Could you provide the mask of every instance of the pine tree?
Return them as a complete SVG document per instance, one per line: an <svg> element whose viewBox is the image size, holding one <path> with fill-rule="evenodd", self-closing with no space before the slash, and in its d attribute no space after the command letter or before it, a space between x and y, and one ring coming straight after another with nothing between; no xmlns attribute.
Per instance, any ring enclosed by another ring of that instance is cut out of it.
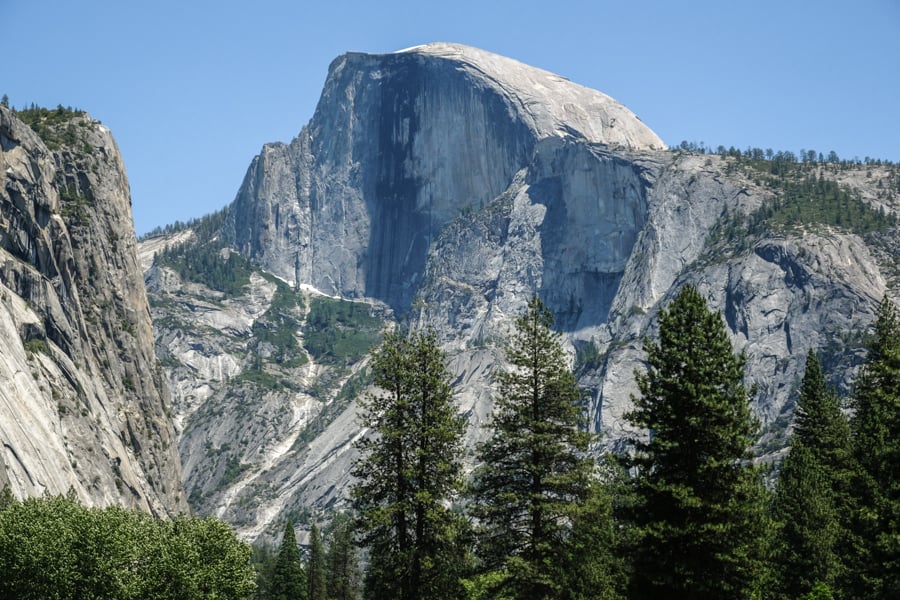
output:
<svg viewBox="0 0 900 600"><path fill-rule="evenodd" d="M373 361L375 383L383 392L368 397L363 404L362 424L374 433L357 443L362 455L352 472L358 481L353 490L355 506L359 512L363 543L369 547L370 559L366 577L366 596L401 599L451 597L460 591L456 579L446 577L456 571L455 566L446 564L447 559L455 555L449 547L455 538L453 517L446 504L456 496L461 484L461 453L464 422L453 403L449 372L433 331L403 336L389 333Z"/></svg>
<svg viewBox="0 0 900 600"><path fill-rule="evenodd" d="M602 464L605 472L602 478L592 482L588 497L574 517L571 538L570 563L567 567L567 597L576 600L613 600L624 597L628 581L626 564L620 551L621 539L620 528L614 517L615 502L620 501L624 491L622 487L624 476L620 469L615 469L614 460L605 459Z"/></svg>
<svg viewBox="0 0 900 600"><path fill-rule="evenodd" d="M845 585L846 596L857 598L883 598L900 591L900 322L894 305L885 297L877 312L874 336L865 362L858 378L854 395L854 414L851 425L855 465L852 486L850 518L851 542L849 578Z"/></svg>
<svg viewBox="0 0 900 600"><path fill-rule="evenodd" d="M749 449L757 427L749 409L749 395L742 382L744 357L735 355L720 315L710 311L695 288L686 285L659 318L659 343L646 342L647 372L635 374L640 396L633 399L635 408L625 416L631 424L649 432L649 439L631 441L635 453L628 463L634 474L632 481L636 503L628 516L636 529L637 542L633 550L634 572L632 594L639 598L748 598L758 586L762 573L760 540L765 529L764 516L765 493L759 471L749 463Z"/></svg>
<svg viewBox="0 0 900 600"><path fill-rule="evenodd" d="M325 556L322 539L317 525L313 522L310 533L309 555L309 559L307 563L307 596L308 600L326 600L326 571Z"/></svg>
<svg viewBox="0 0 900 600"><path fill-rule="evenodd" d="M271 600L305 600L307 596L307 590L306 575L304 571L292 520L287 520L280 548L271 579L270 596Z"/></svg>
<svg viewBox="0 0 900 600"><path fill-rule="evenodd" d="M333 518L326 558L327 566L327 587L329 600L358 600L360 591L360 578L353 523L352 517L344 513L340 513Z"/></svg>
<svg viewBox="0 0 900 600"><path fill-rule="evenodd" d="M841 521L849 472L850 434L849 425L841 410L838 396L827 388L821 366L814 352L810 349L798 400L791 452L782 463L774 500L774 510L777 530L775 552L776 592L785 598L799 598L812 592L818 586L833 590L843 563L840 544L843 530Z"/></svg>
<svg viewBox="0 0 900 600"><path fill-rule="evenodd" d="M572 522L588 495L593 461L585 455L591 435L579 429L581 397L560 342L561 334L552 331L553 316L536 295L516 322L516 330L507 345L506 354L512 369L498 374L499 392L495 400L492 422L493 437L477 448L481 466L473 478L472 511L480 522L479 555L486 570L499 570L502 589L495 592L530 599L562 597L566 588L565 569L570 560Z"/></svg>

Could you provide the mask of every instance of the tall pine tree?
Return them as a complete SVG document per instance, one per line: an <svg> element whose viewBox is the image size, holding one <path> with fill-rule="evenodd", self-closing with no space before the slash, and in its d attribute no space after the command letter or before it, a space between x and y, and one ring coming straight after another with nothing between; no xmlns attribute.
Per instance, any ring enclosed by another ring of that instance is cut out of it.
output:
<svg viewBox="0 0 900 600"><path fill-rule="evenodd" d="M272 574L270 592L271 600L305 600L307 596L307 588L306 577L301 558L292 520L287 520L282 541Z"/></svg>
<svg viewBox="0 0 900 600"><path fill-rule="evenodd" d="M329 600L358 600L360 593L360 578L353 520L347 513L339 513L334 518L331 525L328 548L326 553L327 571L327 587Z"/></svg>
<svg viewBox="0 0 900 600"><path fill-rule="evenodd" d="M900 589L900 323L896 309L886 297L877 311L874 336L865 362L859 375L854 395L854 415L851 421L851 430L855 463L850 510L851 549L850 554L851 565L844 591L849 598L877 598L894 597Z"/></svg>
<svg viewBox="0 0 900 600"><path fill-rule="evenodd" d="M499 392L495 400L492 420L493 436L477 449L481 466L473 478L472 511L480 522L479 553L485 569L499 572L500 592L516 598L538 599L563 597L567 587L565 572L570 561L572 522L588 495L593 461L586 456L590 435L579 428L581 396L561 345L560 334L552 331L553 315L536 295L516 322L516 331L508 342L506 352L511 369L498 374Z"/></svg>
<svg viewBox="0 0 900 600"><path fill-rule="evenodd" d="M757 589L763 570L760 544L764 530L764 490L759 471L750 464L749 449L757 427L749 408L749 395L742 382L744 357L735 355L720 315L710 311L695 288L686 285L666 310L660 311L658 343L646 341L647 372L635 374L641 396L634 398L634 409L625 416L631 424L649 432L649 439L632 439L634 453L628 464L634 474L632 481L636 502L630 515L637 532L634 556L633 596L639 598L748 598Z"/></svg>
<svg viewBox="0 0 900 600"><path fill-rule="evenodd" d="M309 554L309 558L307 564L307 596L308 600L326 600L327 596L326 589L326 571L325 554L322 539L317 525L313 522L310 533Z"/></svg>
<svg viewBox="0 0 900 600"><path fill-rule="evenodd" d="M464 422L453 403L449 372L433 331L412 333L409 337L389 333L373 361L376 384L381 391L364 401L362 423L374 433L360 440L361 458L352 471L358 481L352 492L359 515L363 542L370 548L369 567L366 574L366 593L368 597L408 600L419 598L453 597L462 591L455 575L457 567L446 562L457 554L450 549L456 537L453 529L456 522L447 505L461 488L461 453Z"/></svg>
<svg viewBox="0 0 900 600"><path fill-rule="evenodd" d="M790 454L782 462L774 500L776 527L774 555L775 595L790 599L804 597L818 585L833 590L843 565L841 553L842 525L850 457L850 430L836 394L827 387L820 364L814 352L810 349L798 400Z"/></svg>

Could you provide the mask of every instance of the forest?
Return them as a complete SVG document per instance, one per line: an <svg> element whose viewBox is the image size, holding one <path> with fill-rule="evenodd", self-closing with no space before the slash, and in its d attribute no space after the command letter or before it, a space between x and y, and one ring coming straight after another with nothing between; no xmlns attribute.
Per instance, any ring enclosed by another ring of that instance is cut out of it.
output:
<svg viewBox="0 0 900 600"><path fill-rule="evenodd" d="M86 509L71 496L16 500L6 490L0 502L0 596L20 598L235 598L333 600L366 598L455 599L773 598L777 599L888 598L900 588L900 318L889 300L881 302L851 398L840 398L829 387L815 352L808 353L789 450L774 470L750 453L759 427L750 410L753 391L744 385L744 357L734 352L721 315L710 310L697 290L686 285L659 315L659 338L645 341L646 369L635 373L639 393L626 417L635 432L626 452L597 459L590 449L597 440L582 427L584 401L547 308L534 296L506 343L507 368L496 374L492 437L476 448L474 473L463 469L464 420L455 407L451 376L433 331L389 332L371 358L376 390L362 398L362 424L374 433L359 440L350 507L325 523L312 520L307 543L298 546L294 522L286 522L279 548L251 547L237 540L225 523L181 516L167 521L119 508Z"/></svg>

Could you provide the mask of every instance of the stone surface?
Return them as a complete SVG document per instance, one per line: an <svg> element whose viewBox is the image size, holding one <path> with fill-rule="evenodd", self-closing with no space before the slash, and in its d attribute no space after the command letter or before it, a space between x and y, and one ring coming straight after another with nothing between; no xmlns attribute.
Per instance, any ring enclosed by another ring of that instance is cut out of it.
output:
<svg viewBox="0 0 900 600"><path fill-rule="evenodd" d="M620 447L636 369L643 367L643 340L655 334L656 316L683 284L693 283L723 315L737 350L747 353L748 383L757 387L753 408L761 420L760 455L783 447L807 350L820 351L832 384L847 392L862 355L861 335L872 320L876 303L897 278L896 231L864 237L829 226L803 227L762 236L747 245L714 246L709 238L726 218L749 214L774 196L758 174L737 167L734 159L670 151L632 113L608 97L510 59L458 45L432 44L385 55L348 54L333 61L315 116L292 143L266 145L252 163L221 232L234 247L266 271L300 289L306 302L316 293L363 300L381 308L385 322L434 327L448 356L458 407L468 417L467 449L488 436L494 372L503 365L503 342L531 295L538 292L553 312L586 394L589 426L602 437L597 451ZM148 272L159 352L182 364L166 368L182 424L181 448L189 490L199 490L194 507L232 521L246 538L276 536L280 516L333 507L345 502L353 440L363 434L355 420L360 374L365 374L365 359L340 369L312 360L286 373L259 352L253 333L269 301L261 275L239 296L203 305L201 291L154 267ZM894 170L878 167L870 175L822 167L821 174L856 191L861 199L887 211L897 211ZM294 392L262 393L235 381L236 368L245 369L257 353L270 373L285 373L301 383ZM245 465L234 478L223 477L229 462ZM296 337L302 341L308 324L300 310Z"/></svg>
<svg viewBox="0 0 900 600"><path fill-rule="evenodd" d="M56 142L53 151L8 109L0 106L0 337L0 487L6 482L17 497L75 492L82 501L92 505L122 504L165 516L187 510L166 382L155 360L152 330L132 222L129 189L121 156L108 129L84 114L52 127L56 135L68 131L70 141Z"/></svg>

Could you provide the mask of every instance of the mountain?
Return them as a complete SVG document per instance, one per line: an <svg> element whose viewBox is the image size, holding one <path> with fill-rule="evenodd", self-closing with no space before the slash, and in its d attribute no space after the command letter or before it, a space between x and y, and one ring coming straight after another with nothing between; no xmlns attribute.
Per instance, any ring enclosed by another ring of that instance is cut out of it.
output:
<svg viewBox="0 0 900 600"><path fill-rule="evenodd" d="M710 154L669 148L632 113L613 99L558 76L481 50L453 44L431 44L384 55L348 54L333 61L315 115L290 144L267 144L252 162L234 202L222 212L142 243L157 345L174 397L186 486L194 508L232 521L246 538L273 536L284 513L297 519L343 503L358 430L355 400L369 383L365 350L376 342L381 325L433 326L449 359L459 408L468 418L468 448L488 436L493 371L503 365L503 340L531 295L538 292L554 314L587 399L590 427L603 437L598 451L617 447L627 429L621 420L635 390L633 371L643 365L642 339L654 335L655 316L682 284L692 283L725 318L737 350L747 353L748 383L758 390L753 406L762 423L760 454L783 448L807 349L819 350L832 383L847 391L861 357L865 332L879 298L897 288L896 214L900 169L896 165L798 160L794 154L733 151Z"/></svg>
<svg viewBox="0 0 900 600"><path fill-rule="evenodd" d="M125 505L163 516L187 511L166 380L156 361L147 298L137 257L127 178L121 156L108 129L82 112L60 107L55 110L33 108L16 113L0 105L0 338L0 488L8 485L17 497L73 492L87 505Z"/></svg>

